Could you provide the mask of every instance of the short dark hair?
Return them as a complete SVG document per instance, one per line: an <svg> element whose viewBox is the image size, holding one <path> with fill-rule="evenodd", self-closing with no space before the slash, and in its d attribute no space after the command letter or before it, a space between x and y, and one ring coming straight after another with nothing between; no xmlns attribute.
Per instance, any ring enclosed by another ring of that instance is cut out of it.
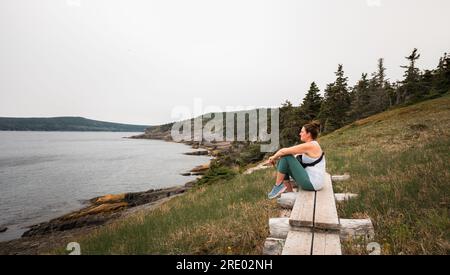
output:
<svg viewBox="0 0 450 275"><path fill-rule="evenodd" d="M312 138L315 139L318 137L320 130L320 122L316 120L315 120L308 123L303 126L305 128L306 132L310 133Z"/></svg>

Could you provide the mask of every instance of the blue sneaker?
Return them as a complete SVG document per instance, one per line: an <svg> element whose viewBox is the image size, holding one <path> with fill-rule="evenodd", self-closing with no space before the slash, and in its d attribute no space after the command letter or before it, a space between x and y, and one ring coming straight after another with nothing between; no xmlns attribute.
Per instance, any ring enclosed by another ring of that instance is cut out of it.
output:
<svg viewBox="0 0 450 275"><path fill-rule="evenodd" d="M268 195L269 200L270 199L273 199L280 195L282 193L286 190L286 186L282 183L278 185L274 185L273 189L271 191Z"/></svg>

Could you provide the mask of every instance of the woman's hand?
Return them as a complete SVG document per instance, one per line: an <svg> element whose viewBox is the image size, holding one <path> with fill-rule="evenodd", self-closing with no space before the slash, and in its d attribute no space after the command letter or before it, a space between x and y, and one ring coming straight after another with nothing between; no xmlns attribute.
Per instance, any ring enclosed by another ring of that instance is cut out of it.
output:
<svg viewBox="0 0 450 275"><path fill-rule="evenodd" d="M269 157L268 161L264 164L265 166L272 165L273 165L274 167L275 163L276 160L274 156L270 156L272 157Z"/></svg>
<svg viewBox="0 0 450 275"><path fill-rule="evenodd" d="M269 157L268 161L264 164L266 166L271 165L275 166L277 160L283 156L285 155L285 148L278 150L273 156Z"/></svg>

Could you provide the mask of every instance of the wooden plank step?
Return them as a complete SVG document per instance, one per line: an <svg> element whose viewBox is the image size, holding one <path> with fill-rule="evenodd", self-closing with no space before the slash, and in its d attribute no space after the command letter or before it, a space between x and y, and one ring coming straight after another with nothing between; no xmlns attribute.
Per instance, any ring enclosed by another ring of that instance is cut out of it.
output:
<svg viewBox="0 0 450 275"><path fill-rule="evenodd" d="M347 201L358 196L357 194L349 193L335 193L335 198L336 202L342 202ZM285 202L285 204L288 204L288 202Z"/></svg>
<svg viewBox="0 0 450 275"><path fill-rule="evenodd" d="M373 239L375 234L374 229L372 222L370 218L366 219L340 219L341 228L340 231L340 236L341 240L362 239L367 241ZM282 234L279 230L278 234Z"/></svg>
<svg viewBox="0 0 450 275"><path fill-rule="evenodd" d="M300 189L297 193L289 221L289 225L286 224L286 220L281 224L284 233L285 227L288 231L282 255L342 255L339 232L340 228L340 222L337 213L335 198L332 185L331 176L327 173L325 179L324 186L319 192L309 191Z"/></svg>
<svg viewBox="0 0 450 275"><path fill-rule="evenodd" d="M290 231L287 237L282 251L282 255L311 255L311 250L313 234L312 232L292 231Z"/></svg>
<svg viewBox="0 0 450 275"><path fill-rule="evenodd" d="M278 205L282 207L282 208L291 209L292 209L295 203L296 198L298 193L296 192L287 192L289 193L285 193L281 194L280 198L277 199Z"/></svg>
<svg viewBox="0 0 450 275"><path fill-rule="evenodd" d="M269 238L271 237L267 238L264 244L263 253L263 255L281 255L285 241L285 239L273 238Z"/></svg>
<svg viewBox="0 0 450 275"><path fill-rule="evenodd" d="M346 174L342 175L333 175L332 177L332 181L335 182L341 181L345 181L349 179L350 179L350 175Z"/></svg>
<svg viewBox="0 0 450 275"><path fill-rule="evenodd" d="M323 189L317 192L316 197L315 214L314 223L314 227L318 229L334 230L338 231L340 229L340 225L336 207L335 199L332 184L330 175L327 173L325 177L325 181Z"/></svg>
<svg viewBox="0 0 450 275"><path fill-rule="evenodd" d="M312 255L342 255L339 233L329 233L331 232L324 233L318 232L314 232L313 246L312 251Z"/></svg>
<svg viewBox="0 0 450 275"><path fill-rule="evenodd" d="M314 223L314 204L316 192L312 191L308 191L301 189L299 189L291 214L289 222L292 226L313 227Z"/></svg>

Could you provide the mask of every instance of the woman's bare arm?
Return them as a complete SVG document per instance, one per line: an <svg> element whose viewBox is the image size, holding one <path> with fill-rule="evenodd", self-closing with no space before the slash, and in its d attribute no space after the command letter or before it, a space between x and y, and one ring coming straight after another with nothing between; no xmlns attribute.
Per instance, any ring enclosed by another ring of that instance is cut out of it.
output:
<svg viewBox="0 0 450 275"><path fill-rule="evenodd" d="M313 146L312 144L308 142L309 143L305 143L298 145L297 145L290 147L280 149L272 158L274 158L274 160L276 160L284 156L289 155L303 154L313 149L314 144Z"/></svg>

